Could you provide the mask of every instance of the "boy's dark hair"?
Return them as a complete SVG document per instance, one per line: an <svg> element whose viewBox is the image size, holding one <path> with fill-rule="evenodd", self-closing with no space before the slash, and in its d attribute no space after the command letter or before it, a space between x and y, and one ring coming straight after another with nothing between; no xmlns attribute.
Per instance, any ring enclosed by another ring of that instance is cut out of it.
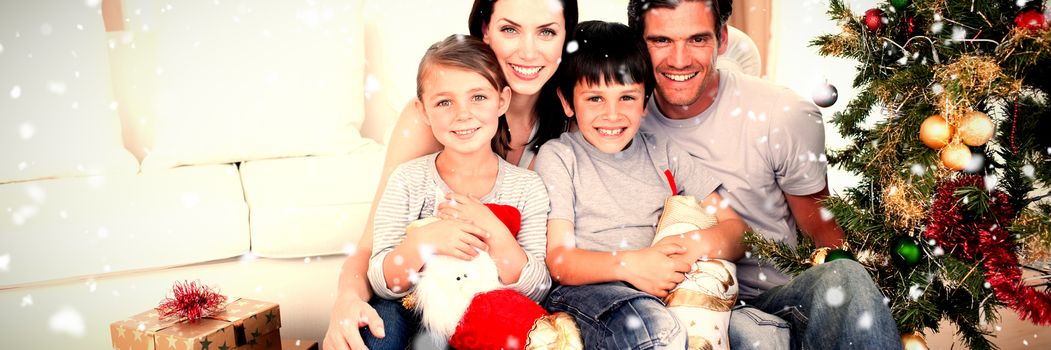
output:
<svg viewBox="0 0 1051 350"><path fill-rule="evenodd" d="M497 58L491 47L478 38L463 35L453 34L429 47L420 62L417 75L417 97L422 99L424 78L434 66L447 66L477 73L483 77L499 92L508 87L508 83ZM496 133L491 141L492 150L501 157L505 157L510 149L510 136L509 129L505 116L500 116Z"/></svg>
<svg viewBox="0 0 1051 350"><path fill-rule="evenodd" d="M544 84L539 92L539 97L533 111L537 118L537 133L529 142L528 146L534 153L538 152L541 145L549 140L558 138L562 133L568 130L568 119L563 110L556 94L558 76L562 73L559 67L549 81ZM484 27L490 22L495 4L498 0L475 0L469 16L468 25L471 36L482 39ZM563 47L563 53L573 37L578 20L578 9L577 0L559 0L563 7L563 18L565 22L566 38Z"/></svg>
<svg viewBox="0 0 1051 350"><path fill-rule="evenodd" d="M647 98L653 90L655 83L648 53L644 42L638 38L638 34L623 24L599 21L587 21L579 24L575 38L577 50L564 54L561 65L562 75L559 81L559 88L570 106L573 107L573 89L578 82L583 82L589 85L597 85L601 83L626 85L642 82Z"/></svg>
<svg viewBox="0 0 1051 350"><path fill-rule="evenodd" d="M630 0L628 6L628 23L641 37L645 27L644 16L646 11L656 8L662 8L675 9L681 2L692 1L697 2L702 1L706 2L709 6L715 18L715 33L717 41L720 45L723 39L721 29L728 21L732 13L732 0Z"/></svg>

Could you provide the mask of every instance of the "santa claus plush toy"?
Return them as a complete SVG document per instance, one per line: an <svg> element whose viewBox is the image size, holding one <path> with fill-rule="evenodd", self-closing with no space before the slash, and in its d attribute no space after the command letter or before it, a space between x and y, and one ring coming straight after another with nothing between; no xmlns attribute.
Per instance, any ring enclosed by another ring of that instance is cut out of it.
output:
<svg viewBox="0 0 1051 350"><path fill-rule="evenodd" d="M425 328L444 339L449 341L449 345L458 350L481 349L582 349L578 330L571 317L563 313L549 314L534 301L515 291L505 288L499 280L496 264L487 252L479 251L477 256L468 261L446 255L437 255L428 260L409 304L421 315L421 320ZM520 229L521 215L516 208L504 205L485 204L507 227L515 237ZM439 219L426 218L415 222L409 227L426 225Z"/></svg>

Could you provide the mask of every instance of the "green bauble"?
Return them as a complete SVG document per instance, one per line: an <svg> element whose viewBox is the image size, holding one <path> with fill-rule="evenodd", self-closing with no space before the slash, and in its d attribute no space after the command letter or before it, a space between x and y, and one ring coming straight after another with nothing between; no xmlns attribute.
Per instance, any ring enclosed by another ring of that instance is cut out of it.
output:
<svg viewBox="0 0 1051 350"><path fill-rule="evenodd" d="M908 6L911 2L908 0L890 0L891 5L897 10L901 10Z"/></svg>
<svg viewBox="0 0 1051 350"><path fill-rule="evenodd" d="M828 262L841 259L856 260L854 256L850 252L840 249L836 249L829 251L825 259L825 262Z"/></svg>
<svg viewBox="0 0 1051 350"><path fill-rule="evenodd" d="M910 267L914 266L919 262L921 254L920 248L912 238L906 237L900 237L895 240L892 248L894 252L892 255L894 262L903 267Z"/></svg>

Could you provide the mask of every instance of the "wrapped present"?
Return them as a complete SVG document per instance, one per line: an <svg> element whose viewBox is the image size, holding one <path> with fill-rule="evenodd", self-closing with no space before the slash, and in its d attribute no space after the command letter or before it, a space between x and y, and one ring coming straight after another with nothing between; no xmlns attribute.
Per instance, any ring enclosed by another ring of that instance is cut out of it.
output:
<svg viewBox="0 0 1051 350"><path fill-rule="evenodd" d="M233 350L319 350L317 342L312 341L290 340L281 340L279 331L273 331L255 339L254 341L242 346L237 347Z"/></svg>
<svg viewBox="0 0 1051 350"><path fill-rule="evenodd" d="M111 336L113 348L123 350L161 350L165 349L184 350L231 350L255 341L257 344L264 335L277 334L280 327L280 312L278 304L248 299L235 299L226 303L225 309L219 313L192 321L177 317L162 318L157 310L151 310L111 324Z"/></svg>

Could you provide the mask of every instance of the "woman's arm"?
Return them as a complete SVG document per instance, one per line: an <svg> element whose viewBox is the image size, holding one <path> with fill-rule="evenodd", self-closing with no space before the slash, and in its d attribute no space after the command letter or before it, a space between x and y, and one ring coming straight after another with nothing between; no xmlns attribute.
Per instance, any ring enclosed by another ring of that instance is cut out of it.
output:
<svg viewBox="0 0 1051 350"><path fill-rule="evenodd" d="M373 218L377 204L385 188L389 176L398 165L412 159L441 150L441 146L434 138L429 127L422 122L423 114L411 102L406 105L398 119L388 145L381 176L364 229L354 253L347 257L342 267L338 281L336 301L330 319L330 325L326 339L326 348L330 348L329 344L333 344L333 349L363 348L357 328L368 325L375 335L382 335L382 322L375 316L375 311L366 304L372 295L366 273L373 243ZM368 322L358 322L364 315Z"/></svg>

